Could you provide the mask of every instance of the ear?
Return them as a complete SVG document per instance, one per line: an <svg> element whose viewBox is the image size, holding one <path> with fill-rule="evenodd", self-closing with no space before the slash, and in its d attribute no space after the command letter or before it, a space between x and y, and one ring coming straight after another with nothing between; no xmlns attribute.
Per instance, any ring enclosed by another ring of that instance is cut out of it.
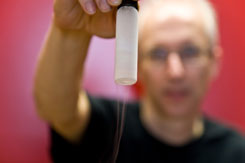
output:
<svg viewBox="0 0 245 163"><path fill-rule="evenodd" d="M223 48L222 50L221 46L216 45L218 46L213 47L212 51L213 55L213 62L212 66L211 75L212 79L216 79L220 72L223 58Z"/></svg>

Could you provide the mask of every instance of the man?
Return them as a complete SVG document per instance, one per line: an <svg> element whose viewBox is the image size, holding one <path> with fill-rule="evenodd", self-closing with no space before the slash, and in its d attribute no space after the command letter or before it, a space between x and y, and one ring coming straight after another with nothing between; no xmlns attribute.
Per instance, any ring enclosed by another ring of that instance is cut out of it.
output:
<svg viewBox="0 0 245 163"><path fill-rule="evenodd" d="M127 104L127 109L122 137L117 159L121 163L142 163L146 162L153 163L161 162L176 163L180 162L197 163L245 163L245 141L241 136L232 130L213 122L202 115L200 109L203 98L211 81L215 78L218 73L222 52L218 39L217 27L214 13L209 3L203 0L149 0L141 7L139 35L139 79L144 87L144 93L139 103L133 103ZM88 95L85 91L79 89L88 47L92 36L94 35L105 38L115 37L115 19L116 7L122 2L119 0L55 0L53 21L46 41L41 53L36 71L34 91L38 114L50 124L52 137L52 155L55 162L113 162L117 153L117 124L116 101L96 98Z"/></svg>

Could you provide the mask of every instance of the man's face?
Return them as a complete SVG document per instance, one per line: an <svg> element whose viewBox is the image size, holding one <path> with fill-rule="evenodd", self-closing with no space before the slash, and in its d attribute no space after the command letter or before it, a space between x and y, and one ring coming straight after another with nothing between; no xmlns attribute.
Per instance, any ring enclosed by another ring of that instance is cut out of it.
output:
<svg viewBox="0 0 245 163"><path fill-rule="evenodd" d="M140 80L143 85L146 98L151 101L151 103L158 113L167 116L176 117L191 116L197 112L209 84L217 70L217 63L218 61L216 56L211 48L208 38L203 29L202 24L198 18L188 18L174 17L164 20L158 19L156 15L145 25L143 32L143 36L140 41L140 57L139 68Z"/></svg>

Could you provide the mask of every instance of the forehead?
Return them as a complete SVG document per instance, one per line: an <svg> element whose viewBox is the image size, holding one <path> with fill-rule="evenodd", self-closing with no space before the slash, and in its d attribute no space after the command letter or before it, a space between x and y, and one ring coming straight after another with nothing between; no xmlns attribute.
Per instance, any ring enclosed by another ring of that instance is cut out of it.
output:
<svg viewBox="0 0 245 163"><path fill-rule="evenodd" d="M187 42L195 42L199 44L204 44L207 40L207 36L205 35L203 23L201 14L190 4L179 4L171 3L165 4L163 3L159 5L153 5L148 15L146 19L143 27L141 32L143 36L143 42L146 43L144 46L154 44L169 44L169 46L176 46L179 44Z"/></svg>

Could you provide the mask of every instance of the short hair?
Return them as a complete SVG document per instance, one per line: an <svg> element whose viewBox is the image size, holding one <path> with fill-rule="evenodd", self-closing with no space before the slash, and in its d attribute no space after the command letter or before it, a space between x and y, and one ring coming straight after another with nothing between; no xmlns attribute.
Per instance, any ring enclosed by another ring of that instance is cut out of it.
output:
<svg viewBox="0 0 245 163"><path fill-rule="evenodd" d="M200 13L201 13L203 21L205 33L206 33L211 45L212 46L213 46L219 42L218 26L217 21L216 13L213 6L212 5L208 0L144 0L140 5L139 26L139 37L141 37L143 28L144 28L146 21L148 22L146 23L150 23L150 20L149 15L151 14L153 5L154 6L159 6L163 5L163 3L171 4L172 3L179 5L181 5L185 4L190 5L193 9L197 8Z"/></svg>

